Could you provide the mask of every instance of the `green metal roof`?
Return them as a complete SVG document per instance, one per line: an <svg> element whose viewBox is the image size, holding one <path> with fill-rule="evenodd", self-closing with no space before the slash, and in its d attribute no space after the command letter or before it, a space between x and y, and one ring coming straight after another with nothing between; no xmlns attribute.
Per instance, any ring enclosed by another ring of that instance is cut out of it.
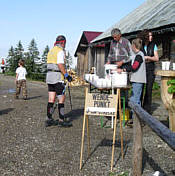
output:
<svg viewBox="0 0 175 176"><path fill-rule="evenodd" d="M142 30L145 29L152 29L167 25L174 24L175 24L175 0L147 0L141 5L133 11L123 18L117 23L108 29L103 33L93 40L91 43L96 42L109 37L111 36L111 30L114 28L119 28L123 34L129 33Z"/></svg>

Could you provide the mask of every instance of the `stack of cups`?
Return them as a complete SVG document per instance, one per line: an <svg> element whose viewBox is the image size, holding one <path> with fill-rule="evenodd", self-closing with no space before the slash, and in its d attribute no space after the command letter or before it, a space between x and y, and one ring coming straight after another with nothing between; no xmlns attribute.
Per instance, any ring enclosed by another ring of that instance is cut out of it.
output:
<svg viewBox="0 0 175 176"><path fill-rule="evenodd" d="M173 63L173 70L175 70L175 63Z"/></svg>
<svg viewBox="0 0 175 176"><path fill-rule="evenodd" d="M90 74L85 74L84 77L84 79L88 82L90 78Z"/></svg>
<svg viewBox="0 0 175 176"><path fill-rule="evenodd" d="M170 61L163 61L162 64L162 70L169 70L170 66Z"/></svg>

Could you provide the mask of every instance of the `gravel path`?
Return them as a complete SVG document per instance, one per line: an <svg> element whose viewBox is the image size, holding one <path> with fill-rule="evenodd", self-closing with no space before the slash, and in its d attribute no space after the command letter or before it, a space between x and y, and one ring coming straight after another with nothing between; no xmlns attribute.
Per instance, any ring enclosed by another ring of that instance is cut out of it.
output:
<svg viewBox="0 0 175 176"><path fill-rule="evenodd" d="M26 101L22 99L16 100L14 99L13 90L15 87L14 78L9 76L5 76L1 74L0 77L0 176L85 176L109 176L110 172L111 150L113 132L111 128L101 128L100 123L100 119L97 117L90 117L89 120L91 140L91 156L87 159L87 141L85 135L85 141L83 157L83 170L79 170L80 151L84 106L84 87L77 87L71 88L73 109L70 113L70 105L67 97L65 111L67 115L72 118L73 127L69 128L51 127L45 128L44 123L46 114L47 98L47 87L45 83L31 81L27 81L29 99ZM171 149L145 125L144 130L143 146L144 146L143 176L145 176L157 170L164 174L164 175L171 176L175 175L175 152ZM124 147L125 155L123 161L121 157L119 128L117 128L117 132L114 159L114 175L119 175L123 172L131 173L132 149L132 128L126 126L123 130L124 136ZM162 104L161 100L154 100L153 105L154 111L153 115L164 123L169 115ZM110 124L110 120L105 119L106 124ZM54 115L55 119L57 115L57 110Z"/></svg>

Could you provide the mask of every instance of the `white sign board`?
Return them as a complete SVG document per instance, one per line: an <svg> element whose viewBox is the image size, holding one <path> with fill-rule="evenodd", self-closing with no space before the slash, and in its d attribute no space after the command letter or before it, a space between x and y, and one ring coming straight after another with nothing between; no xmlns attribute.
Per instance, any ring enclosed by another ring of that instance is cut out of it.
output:
<svg viewBox="0 0 175 176"><path fill-rule="evenodd" d="M86 94L85 107L85 114L88 115L98 115L105 116L115 116L116 109L117 95L106 94L94 93L88 93Z"/></svg>

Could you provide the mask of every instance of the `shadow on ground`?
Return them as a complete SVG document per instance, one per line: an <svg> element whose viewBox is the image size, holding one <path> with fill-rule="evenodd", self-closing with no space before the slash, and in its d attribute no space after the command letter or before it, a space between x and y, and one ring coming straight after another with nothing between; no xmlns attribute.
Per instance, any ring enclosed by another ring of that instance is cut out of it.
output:
<svg viewBox="0 0 175 176"><path fill-rule="evenodd" d="M28 100L35 99L42 97L43 96L32 96L34 97L29 97L27 98Z"/></svg>
<svg viewBox="0 0 175 176"><path fill-rule="evenodd" d="M168 120L165 120L159 121L168 128L169 128L169 120L167 119Z"/></svg>
<svg viewBox="0 0 175 176"><path fill-rule="evenodd" d="M0 115L7 114L15 108L6 108L8 109L0 110Z"/></svg>
<svg viewBox="0 0 175 176"><path fill-rule="evenodd" d="M143 171L147 162L150 166L151 167L152 167L154 171L158 171L162 174L164 175L162 176L167 176L165 172L164 173L164 169L163 171L158 164L158 162L157 164L154 160L149 154L146 150L146 149L143 148L143 160L142 167L143 165L142 169Z"/></svg>
<svg viewBox="0 0 175 176"><path fill-rule="evenodd" d="M65 115L66 117L70 117L72 121L77 119L81 116L83 116L84 112L84 108L80 109L77 109L73 110L66 114Z"/></svg>
<svg viewBox="0 0 175 176"><path fill-rule="evenodd" d="M98 148L99 147L103 147L107 146L111 147L111 151L112 153L112 148L113 140L110 140L105 138L101 140L91 152L87 159L85 161L82 166L83 167L91 156L95 153ZM128 145L130 142L130 140L126 140L128 141L123 141L123 153L125 157L127 151ZM115 147L120 148L121 148L121 142L120 140L116 140L115 143ZM122 156L121 151L118 157L117 161L115 161L114 165L116 165L116 164Z"/></svg>
<svg viewBox="0 0 175 176"><path fill-rule="evenodd" d="M161 104L156 103L152 103L152 112L156 111L156 108L157 110L160 105Z"/></svg>

